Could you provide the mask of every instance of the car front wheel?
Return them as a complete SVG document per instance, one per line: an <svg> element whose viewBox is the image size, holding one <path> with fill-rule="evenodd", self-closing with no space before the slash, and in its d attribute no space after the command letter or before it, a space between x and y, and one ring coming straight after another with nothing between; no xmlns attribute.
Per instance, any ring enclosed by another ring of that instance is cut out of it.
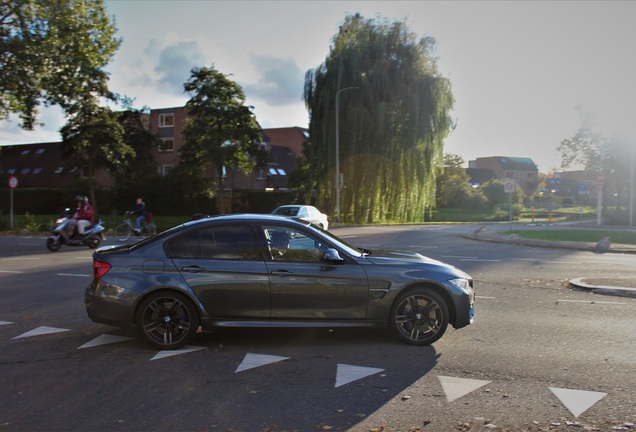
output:
<svg viewBox="0 0 636 432"><path fill-rule="evenodd" d="M429 345L441 338L448 326L449 320L448 306L441 296L432 290L424 288L418 288L405 292L399 296L392 307L390 321L391 327L400 339L411 345Z"/></svg>
<svg viewBox="0 0 636 432"><path fill-rule="evenodd" d="M149 295L140 306L137 318L137 324L141 337L150 345L161 350L168 350L177 349L190 342L198 330L199 320L197 312L191 301L185 295L175 292L167 292L163 291Z"/></svg>

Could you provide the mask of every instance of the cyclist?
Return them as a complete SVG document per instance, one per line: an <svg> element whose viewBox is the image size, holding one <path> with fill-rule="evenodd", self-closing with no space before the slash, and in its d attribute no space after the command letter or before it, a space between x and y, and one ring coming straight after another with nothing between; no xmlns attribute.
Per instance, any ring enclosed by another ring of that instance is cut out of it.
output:
<svg viewBox="0 0 636 432"><path fill-rule="evenodd" d="M126 213L137 216L136 221L136 233L142 232L141 231L142 222L146 219L147 213L145 208L145 204L141 198L137 198L135 207Z"/></svg>

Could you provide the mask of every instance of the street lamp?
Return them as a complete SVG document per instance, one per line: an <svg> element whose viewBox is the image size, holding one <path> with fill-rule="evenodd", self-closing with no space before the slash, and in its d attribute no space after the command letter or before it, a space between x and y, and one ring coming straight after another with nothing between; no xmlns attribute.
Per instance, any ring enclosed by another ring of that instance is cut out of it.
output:
<svg viewBox="0 0 636 432"><path fill-rule="evenodd" d="M336 130L336 168L335 177L336 199L336 209L337 223L341 223L340 208L340 196L342 185L342 180L340 172L339 161L339 99L340 93L349 90L359 89L359 87L348 87L338 90L336 94L336 101L335 106L336 116L335 120Z"/></svg>

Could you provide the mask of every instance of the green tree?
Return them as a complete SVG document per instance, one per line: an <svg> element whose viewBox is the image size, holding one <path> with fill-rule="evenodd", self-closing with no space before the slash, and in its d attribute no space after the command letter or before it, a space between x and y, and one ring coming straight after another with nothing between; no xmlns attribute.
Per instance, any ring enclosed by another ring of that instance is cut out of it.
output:
<svg viewBox="0 0 636 432"><path fill-rule="evenodd" d="M189 175L193 175L197 178L204 178L205 168L214 167L217 189L217 206L220 213L226 213L224 194L224 172L237 168L247 173L251 172L255 167L265 165L267 154L260 144L263 138L262 130L251 111L252 107L245 105L245 96L240 86L213 67L193 68L190 78L184 85L184 89L191 97L185 107L189 115L183 131L185 142L180 151L180 170Z"/></svg>
<svg viewBox="0 0 636 432"><path fill-rule="evenodd" d="M626 141L614 135L600 132L593 116L581 107L577 107L581 118L581 126L571 138L563 139L557 149L561 154L561 168L568 168L573 165L583 165L585 170L598 173L604 178L603 187L603 192L613 191L619 196L625 196L625 192L629 187L629 182L633 150Z"/></svg>
<svg viewBox="0 0 636 432"><path fill-rule="evenodd" d="M439 74L433 51L436 43L429 36L419 39L402 23L377 19L368 20L357 14L347 16L334 39L325 63L306 73L304 99L310 115L311 144L306 156L312 168L312 183L318 186L322 207L332 213L335 206L335 141L339 132L340 168L344 178L341 206L342 220L360 223L388 221L422 221L426 211L434 206L435 178L442 166L443 142L455 125L449 114L454 104L450 81ZM339 131L335 126L336 110L339 115ZM353 91L341 92L348 87L358 87ZM340 93L339 107L335 106Z"/></svg>
<svg viewBox="0 0 636 432"><path fill-rule="evenodd" d="M483 193L487 198L490 205L494 207L501 205L506 205L510 202L513 204L521 204L524 200L524 194L522 189L517 182L515 185L515 191L510 193L505 192L504 185L504 180L500 179L493 179L484 183L481 188Z"/></svg>
<svg viewBox="0 0 636 432"><path fill-rule="evenodd" d="M151 154L152 150L158 148L160 141L159 137L151 132L144 126L143 117L149 114L149 109L145 107L141 109L133 109L129 104L126 109L118 114L118 119L123 127L123 140L133 151L127 152L124 162L119 169L118 183L121 181L131 183L138 186L142 186L155 180L157 176L157 164Z"/></svg>
<svg viewBox="0 0 636 432"><path fill-rule="evenodd" d="M31 130L37 121L38 107L43 102L44 106L59 105L68 115L81 111L81 102L87 95L96 94L103 96L111 96L107 87L108 76L103 69L111 59L121 43L120 39L115 38L116 28L107 15L102 0L0 0L0 119L7 119L12 112L18 114L24 129Z"/></svg>
<svg viewBox="0 0 636 432"><path fill-rule="evenodd" d="M124 128L121 123L118 114L106 107L101 107L95 104L84 103L81 108L61 130L63 140L62 145L63 154L70 156L79 163L82 167L87 169L89 184L89 195L96 212L98 211L95 196L95 174L99 168L105 168L114 174L121 172L125 166L127 158L134 157L134 150L124 142Z"/></svg>
<svg viewBox="0 0 636 432"><path fill-rule="evenodd" d="M437 207L442 208L467 208L477 209L484 208L487 203L487 199L480 188L474 188L469 185L470 176L466 172L464 166L464 161L459 155L447 153L444 156L444 171L437 177L436 182L437 187L436 198Z"/></svg>

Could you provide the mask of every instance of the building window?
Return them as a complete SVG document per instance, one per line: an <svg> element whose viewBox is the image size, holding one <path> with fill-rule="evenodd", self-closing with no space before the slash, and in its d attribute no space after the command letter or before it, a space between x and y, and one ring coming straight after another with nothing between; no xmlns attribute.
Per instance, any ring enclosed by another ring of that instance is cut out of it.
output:
<svg viewBox="0 0 636 432"><path fill-rule="evenodd" d="M40 168L35 168L32 173L32 174L37 175L39 175L41 173L42 169Z"/></svg>
<svg viewBox="0 0 636 432"><path fill-rule="evenodd" d="M174 166L175 165L169 164L163 164L158 166L158 175L162 176L166 176Z"/></svg>
<svg viewBox="0 0 636 432"><path fill-rule="evenodd" d="M505 178L509 178L510 179L514 178L514 172L512 171L506 171L505 174Z"/></svg>
<svg viewBox="0 0 636 432"><path fill-rule="evenodd" d="M12 175L14 175L16 173L16 169L15 168L11 168L7 170L7 174Z"/></svg>
<svg viewBox="0 0 636 432"><path fill-rule="evenodd" d="M265 169L261 168L258 168L257 171L257 180L265 180L266 178L266 173Z"/></svg>
<svg viewBox="0 0 636 432"><path fill-rule="evenodd" d="M174 138L161 138L159 145L158 151L161 152L170 152L174 151Z"/></svg>
<svg viewBox="0 0 636 432"><path fill-rule="evenodd" d="M45 150L44 148L41 148L36 151L36 156L39 156L43 154Z"/></svg>
<svg viewBox="0 0 636 432"><path fill-rule="evenodd" d="M81 172L81 177L84 178L89 178L90 176L90 172L89 167L82 167Z"/></svg>
<svg viewBox="0 0 636 432"><path fill-rule="evenodd" d="M61 174L63 172L64 168L62 167L57 167L54 172L56 174Z"/></svg>
<svg viewBox="0 0 636 432"><path fill-rule="evenodd" d="M20 173L20 174L25 175L25 174L29 174L31 170L30 168L23 168Z"/></svg>
<svg viewBox="0 0 636 432"><path fill-rule="evenodd" d="M30 149L24 149L26 150L22 150L21 154L22 156L26 156L30 154Z"/></svg>
<svg viewBox="0 0 636 432"><path fill-rule="evenodd" d="M172 114L160 114L159 117L159 127L174 127L174 114L170 113Z"/></svg>

